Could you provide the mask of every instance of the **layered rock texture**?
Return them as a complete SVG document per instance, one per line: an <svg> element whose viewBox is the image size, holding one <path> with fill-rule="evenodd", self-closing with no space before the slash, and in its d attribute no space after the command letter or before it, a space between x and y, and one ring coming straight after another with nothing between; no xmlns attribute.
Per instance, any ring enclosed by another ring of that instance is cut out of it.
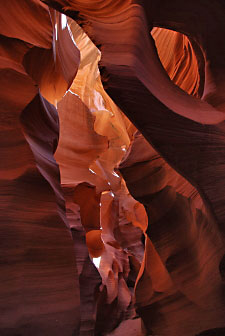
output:
<svg viewBox="0 0 225 336"><path fill-rule="evenodd" d="M225 1L191 0L187 2L175 0L0 0L0 157L0 237L1 241L0 274L0 336L120 336L124 335L135 336L147 335L164 336L225 335L225 113L225 20Z"/></svg>

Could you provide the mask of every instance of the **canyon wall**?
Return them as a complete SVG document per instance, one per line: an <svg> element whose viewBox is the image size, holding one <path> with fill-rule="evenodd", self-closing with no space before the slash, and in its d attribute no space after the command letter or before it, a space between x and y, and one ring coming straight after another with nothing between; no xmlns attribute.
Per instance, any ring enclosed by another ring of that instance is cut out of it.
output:
<svg viewBox="0 0 225 336"><path fill-rule="evenodd" d="M141 335L170 336L225 335L225 298L224 294L225 264L224 226L225 214L225 175L223 154L225 146L225 93L224 1L192 0L186 3L175 0L89 0L12 0L7 2L0 0L0 72L1 99L0 110L1 163L0 190L1 207L0 336L58 335L62 336Z"/></svg>

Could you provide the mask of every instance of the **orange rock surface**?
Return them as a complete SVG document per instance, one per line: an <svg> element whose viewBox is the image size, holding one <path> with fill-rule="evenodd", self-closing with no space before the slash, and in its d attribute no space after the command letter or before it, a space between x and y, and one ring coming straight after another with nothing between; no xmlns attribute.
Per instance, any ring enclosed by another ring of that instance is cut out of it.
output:
<svg viewBox="0 0 225 336"><path fill-rule="evenodd" d="M223 155L225 144L225 42L224 1L132 0L0 0L0 173L0 236L1 240L0 299L0 336L92 336L117 335L142 336L146 335L164 336L225 335L225 304L224 300L225 272L225 165Z"/></svg>

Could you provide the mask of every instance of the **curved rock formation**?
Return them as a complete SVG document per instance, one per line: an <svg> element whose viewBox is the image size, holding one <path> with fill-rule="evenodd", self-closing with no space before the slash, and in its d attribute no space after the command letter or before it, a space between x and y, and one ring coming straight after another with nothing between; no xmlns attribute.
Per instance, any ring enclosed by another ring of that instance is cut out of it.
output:
<svg viewBox="0 0 225 336"><path fill-rule="evenodd" d="M0 109L1 131L1 227L1 248L0 335L59 335L66 334L71 335L79 329L80 299L74 249L71 234L67 226L64 201L60 184L60 179L58 166L53 156L58 140L59 125L56 108L45 100L38 90L37 84L23 66L24 60L33 48L37 48L44 53L51 48L53 41L51 16L48 7L37 1L23 1L19 2L13 1L6 4L1 1L1 77L1 105ZM34 60L37 68L38 59Z"/></svg>
<svg viewBox="0 0 225 336"><path fill-rule="evenodd" d="M133 335L224 335L224 255L225 184L224 161L224 50L224 21L225 3L221 0L191 0L187 3L176 0L24 0L18 1L1 2L0 39L1 103L0 107L1 161L1 251L0 334L4 336L29 335Z"/></svg>
<svg viewBox="0 0 225 336"><path fill-rule="evenodd" d="M120 166L120 170L132 195L139 201L144 204L149 218L149 225L146 231L146 240L145 257L136 286L136 302L140 316L142 317L149 332L161 335L193 335L202 330L212 328L216 325L222 327L224 323L224 302L222 294L223 286L218 268L219 263L224 251L224 246L213 220L205 210L199 195L193 187L173 170L157 153L140 134L136 134L134 141L127 156Z"/></svg>

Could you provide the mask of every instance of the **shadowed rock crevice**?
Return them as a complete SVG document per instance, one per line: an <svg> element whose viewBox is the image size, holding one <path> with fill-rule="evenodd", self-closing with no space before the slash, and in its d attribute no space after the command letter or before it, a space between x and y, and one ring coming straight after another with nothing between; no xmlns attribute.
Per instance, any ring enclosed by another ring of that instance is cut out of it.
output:
<svg viewBox="0 0 225 336"><path fill-rule="evenodd" d="M194 0L183 2L176 0L43 0L11 0L0 4L1 13L0 28L0 158L0 231L1 245L0 334L4 336L43 336L158 335L181 336L223 334L225 310L224 291L224 222L225 218L224 133L225 82L224 1Z"/></svg>

